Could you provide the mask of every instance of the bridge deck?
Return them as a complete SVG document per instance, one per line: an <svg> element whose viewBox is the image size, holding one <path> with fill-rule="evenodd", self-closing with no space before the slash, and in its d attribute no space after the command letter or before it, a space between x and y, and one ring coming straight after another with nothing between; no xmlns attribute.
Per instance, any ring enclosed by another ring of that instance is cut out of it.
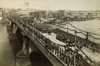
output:
<svg viewBox="0 0 100 66"><path fill-rule="evenodd" d="M77 49L75 44L74 40L75 41L74 37L75 39L75 36L71 34L64 32L61 31L63 30L58 31L60 30L53 31L55 32L51 33L55 35L50 35L47 33L43 33L35 28L34 27L34 26L29 24L25 24L25 23L21 21L13 20L12 22L16 24L23 32L24 34L25 32L25 35L29 37L41 51L55 66L61 66L65 65L64 66L68 64L67 60L68 62L68 54L69 56L73 55L74 51L74 50L78 49L78 53L79 52L83 53L84 56L84 53L80 51L83 51L81 50L80 49L77 45ZM81 45L82 43L85 44L86 40L80 37L76 36L79 42L80 42L79 44ZM92 61L85 53L85 57L83 58L86 58L87 57L91 63ZM70 39L72 45L69 45L70 42L66 41L68 42L64 41L68 39ZM62 38L62 36L57 36L62 32L64 34ZM86 42L89 43L96 44L96 43L89 41ZM69 51L66 52L66 47ZM97 46L95 50L98 51ZM66 38L63 39L63 37L66 37ZM70 50L71 52L71 53L69 52ZM60 39L61 37L62 39ZM66 36L65 35L66 33ZM35 41L36 40L38 41Z"/></svg>

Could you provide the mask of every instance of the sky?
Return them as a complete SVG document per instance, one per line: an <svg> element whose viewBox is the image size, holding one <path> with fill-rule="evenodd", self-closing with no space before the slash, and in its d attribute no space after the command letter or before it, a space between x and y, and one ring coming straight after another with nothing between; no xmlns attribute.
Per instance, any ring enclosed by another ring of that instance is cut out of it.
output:
<svg viewBox="0 0 100 66"><path fill-rule="evenodd" d="M60 9L69 10L100 10L100 0L26 0L29 2L29 6L30 8L39 9L51 9L56 10ZM11 8L23 8L24 6L24 4L25 0L0 0L0 7Z"/></svg>

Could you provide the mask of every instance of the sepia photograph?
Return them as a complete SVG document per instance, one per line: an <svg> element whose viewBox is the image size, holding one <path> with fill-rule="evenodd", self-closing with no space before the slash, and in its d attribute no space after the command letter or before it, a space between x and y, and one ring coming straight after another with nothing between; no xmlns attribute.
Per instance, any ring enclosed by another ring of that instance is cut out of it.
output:
<svg viewBox="0 0 100 66"><path fill-rule="evenodd" d="M0 0L0 66L100 66L100 0Z"/></svg>

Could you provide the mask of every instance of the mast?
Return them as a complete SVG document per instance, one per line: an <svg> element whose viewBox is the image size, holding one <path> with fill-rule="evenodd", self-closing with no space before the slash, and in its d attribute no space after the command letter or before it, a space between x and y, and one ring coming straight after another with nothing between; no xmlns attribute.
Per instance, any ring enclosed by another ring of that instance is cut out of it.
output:
<svg viewBox="0 0 100 66"><path fill-rule="evenodd" d="M28 0L25 0L24 2L24 6L25 10L28 10L29 8L29 4Z"/></svg>

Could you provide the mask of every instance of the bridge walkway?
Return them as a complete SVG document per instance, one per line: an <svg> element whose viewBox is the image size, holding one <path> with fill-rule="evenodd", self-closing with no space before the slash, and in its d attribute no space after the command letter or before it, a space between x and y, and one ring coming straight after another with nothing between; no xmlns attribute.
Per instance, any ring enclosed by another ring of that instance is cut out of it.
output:
<svg viewBox="0 0 100 66"><path fill-rule="evenodd" d="M28 24L25 24L25 23L21 21L13 20L12 22L18 26L23 32L23 34L24 32L26 36L27 35L35 44L44 54L54 65L58 64L60 64L56 62L53 60L58 59L58 61L62 63L62 65L72 65L70 64L76 65L76 61L81 60L84 60L84 62L82 61L83 63L87 60L82 59L82 55L85 55L84 59L85 58L87 58L89 62L89 63L93 62L81 49L77 43L77 41L80 41L82 43L84 43L88 41L90 42L92 41L86 40L77 36L77 33L79 32L75 31L74 30L75 34L76 35L74 35L67 33L65 34L67 34L67 38L64 40L69 40L67 41L67 42L63 41L63 39L61 39L57 37L55 38L60 42L62 43L57 43L52 40L44 35L46 34L41 32L35 28L34 29L34 25L30 24L32 25ZM55 57L54 59L50 59L51 56L52 58L51 54ZM78 55L79 57L77 58L81 58L77 60L76 56ZM57 33L59 32L56 32L57 30L56 31L54 33L58 35ZM81 56L79 52L83 53L82 54ZM68 29L72 31L74 31L68 28L66 29ZM68 42L69 41L72 41L71 45L70 42ZM69 58L72 59L73 59L73 60L69 60ZM70 63L68 63L69 61L70 61ZM74 62L72 63L71 63L72 61ZM81 41L80 40L81 38ZM38 41L35 41L36 40ZM71 56L73 57L70 57ZM78 65L78 62L77 63Z"/></svg>

